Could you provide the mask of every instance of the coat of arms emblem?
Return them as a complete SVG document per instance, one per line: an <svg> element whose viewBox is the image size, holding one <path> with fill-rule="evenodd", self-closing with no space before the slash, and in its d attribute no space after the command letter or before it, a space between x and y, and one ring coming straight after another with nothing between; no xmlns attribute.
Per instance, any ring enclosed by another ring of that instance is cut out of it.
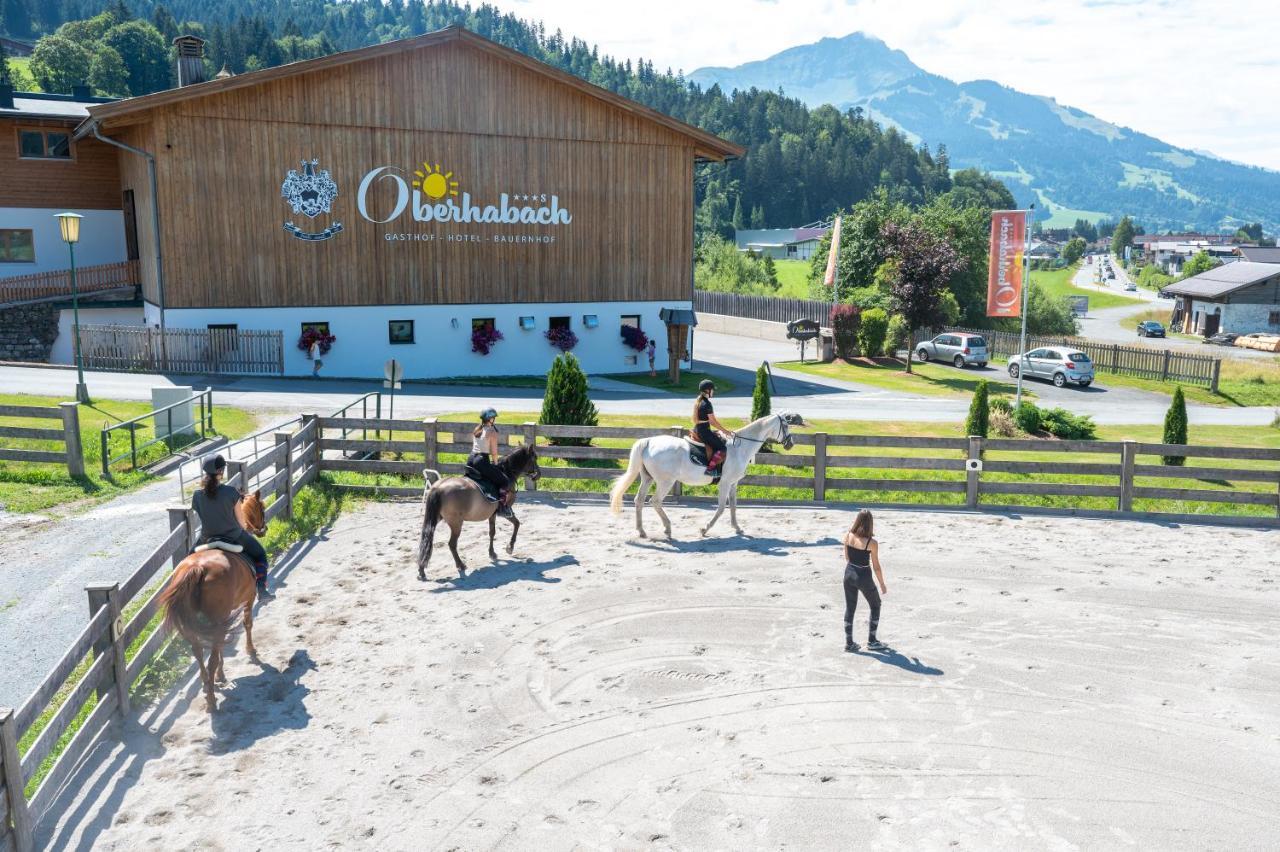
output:
<svg viewBox="0 0 1280 852"><path fill-rule="evenodd" d="M322 213L330 213L333 201L338 196L338 187L328 170L317 170L318 159L301 160L302 171L290 169L281 187L281 195L295 213L314 219ZM327 240L343 230L342 223L336 222L319 232L307 232L291 222L285 222L284 229L299 239L310 241Z"/></svg>

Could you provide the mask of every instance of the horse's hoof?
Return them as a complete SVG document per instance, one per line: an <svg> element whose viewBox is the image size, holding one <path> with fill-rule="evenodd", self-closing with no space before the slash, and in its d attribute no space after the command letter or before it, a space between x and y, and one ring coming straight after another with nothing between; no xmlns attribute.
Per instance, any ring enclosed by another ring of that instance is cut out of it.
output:
<svg viewBox="0 0 1280 852"><path fill-rule="evenodd" d="M514 548L513 546L509 546L505 549L508 555L512 555L514 552Z"/></svg>
<svg viewBox="0 0 1280 852"><path fill-rule="evenodd" d="M701 528L700 531L701 536L704 537L706 536L708 531L707 528Z"/></svg>
<svg viewBox="0 0 1280 852"><path fill-rule="evenodd" d="M426 581L426 577L425 572L419 570L418 575L418 581Z"/></svg>
<svg viewBox="0 0 1280 852"><path fill-rule="evenodd" d="M647 539L647 535L644 530L638 530L638 536L642 539Z"/></svg>

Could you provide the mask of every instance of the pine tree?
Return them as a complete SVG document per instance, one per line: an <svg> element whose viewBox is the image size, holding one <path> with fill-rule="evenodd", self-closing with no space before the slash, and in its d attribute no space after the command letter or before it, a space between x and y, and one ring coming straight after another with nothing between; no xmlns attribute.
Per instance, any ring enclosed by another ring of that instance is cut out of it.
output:
<svg viewBox="0 0 1280 852"><path fill-rule="evenodd" d="M8 64L8 57L2 42L0 44L0 86L7 85L14 88L14 80Z"/></svg>
<svg viewBox="0 0 1280 852"><path fill-rule="evenodd" d="M736 197L731 222L732 227L736 231L744 230L746 226L745 224L742 204L740 195Z"/></svg>
<svg viewBox="0 0 1280 852"><path fill-rule="evenodd" d="M1170 406L1166 414L1164 422L1163 443L1168 444L1186 444L1188 437L1188 424L1185 400L1182 389L1179 385L1175 390ZM1176 466L1181 466L1185 464L1185 456L1163 456L1162 460L1165 465Z"/></svg>
<svg viewBox="0 0 1280 852"><path fill-rule="evenodd" d="M756 380L752 399L751 422L771 414L771 396L769 386L769 374L767 368L761 363L756 372Z"/></svg>
<svg viewBox="0 0 1280 852"><path fill-rule="evenodd" d="M547 375L546 388L539 423L545 425L569 425L594 426L598 424L598 412L588 396L587 378L575 356L566 352L556 357ZM575 438L554 438L549 441L552 445L572 446L588 446L591 439Z"/></svg>
<svg viewBox="0 0 1280 852"><path fill-rule="evenodd" d="M977 382L966 422L966 436L987 438L989 427L989 386L987 380L983 379Z"/></svg>
<svg viewBox="0 0 1280 852"><path fill-rule="evenodd" d="M772 256L766 253L763 260L763 266L769 286L775 290L781 285L777 276L776 265Z"/></svg>

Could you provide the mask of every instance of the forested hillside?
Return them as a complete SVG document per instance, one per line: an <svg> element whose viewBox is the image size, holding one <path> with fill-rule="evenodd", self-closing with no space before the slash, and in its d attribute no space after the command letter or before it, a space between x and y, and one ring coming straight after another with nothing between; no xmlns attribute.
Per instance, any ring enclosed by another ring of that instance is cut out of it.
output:
<svg viewBox="0 0 1280 852"><path fill-rule="evenodd" d="M14 38L40 39L30 65L32 83L51 91L69 91L72 84L88 82L102 94L121 96L144 94L172 85L171 40L181 32L205 37L210 75L223 67L238 73L457 25L745 146L747 156L726 166L703 166L697 175L699 234L731 235L734 227L790 227L820 220L883 189L890 199L917 207L953 188L945 147L936 139L936 156L925 143L917 146L894 128L885 129L856 110L842 112L830 106L809 109L799 100L753 89L727 96L716 87L701 89L670 70L658 71L650 62L602 56L595 47L484 5L473 7L446 0L424 3L413 0L230 0L214 3L198 0L0 0L0 31Z"/></svg>

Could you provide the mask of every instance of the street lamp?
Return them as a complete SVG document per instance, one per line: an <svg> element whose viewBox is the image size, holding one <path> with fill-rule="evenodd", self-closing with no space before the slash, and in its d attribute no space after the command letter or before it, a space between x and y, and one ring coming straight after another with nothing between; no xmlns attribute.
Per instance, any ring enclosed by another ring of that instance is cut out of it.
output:
<svg viewBox="0 0 1280 852"><path fill-rule="evenodd" d="M90 401L83 374L78 309L78 293L75 268L74 249L79 237L81 215L69 212L55 214L59 221L62 240L68 244L70 255L70 276L73 305L73 326L75 357L77 372L76 398L78 402L86 403Z"/></svg>

